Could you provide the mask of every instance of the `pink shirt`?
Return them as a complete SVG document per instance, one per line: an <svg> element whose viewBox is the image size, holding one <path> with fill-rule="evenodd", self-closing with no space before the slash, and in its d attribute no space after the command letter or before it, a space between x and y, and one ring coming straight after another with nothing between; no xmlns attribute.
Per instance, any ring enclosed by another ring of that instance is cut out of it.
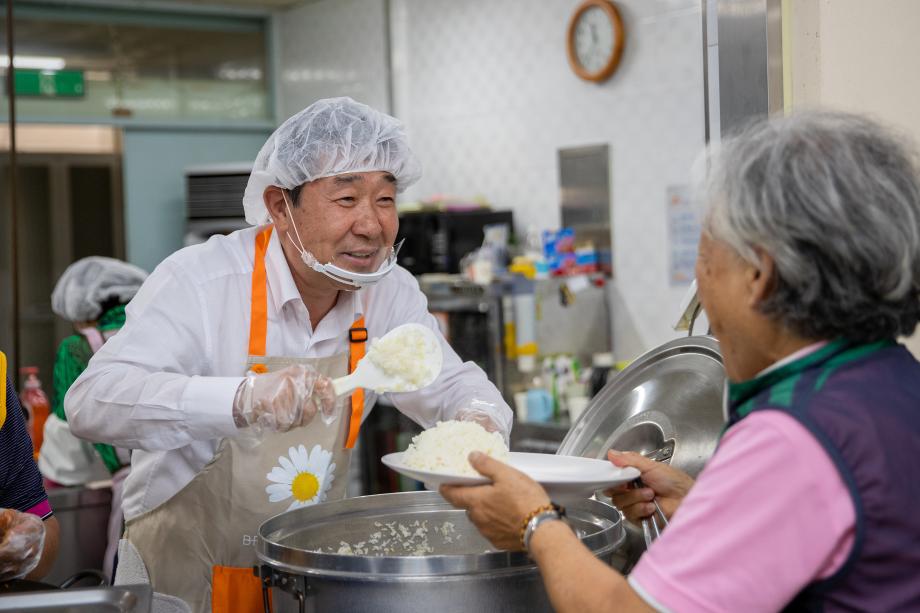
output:
<svg viewBox="0 0 920 613"><path fill-rule="evenodd" d="M832 461L818 441L794 418L780 411L758 411L740 421L723 437L717 450L662 535L643 556L629 578L630 584L650 605L659 610L679 612L749 612L781 610L807 583L830 576L843 565L852 547L855 527L855 512L850 494Z"/></svg>

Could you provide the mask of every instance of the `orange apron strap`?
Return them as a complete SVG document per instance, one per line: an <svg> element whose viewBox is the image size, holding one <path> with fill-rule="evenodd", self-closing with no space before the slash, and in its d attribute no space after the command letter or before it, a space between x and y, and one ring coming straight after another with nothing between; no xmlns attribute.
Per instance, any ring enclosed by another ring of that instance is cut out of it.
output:
<svg viewBox="0 0 920 613"><path fill-rule="evenodd" d="M262 583L259 577L255 575L252 567L240 567L214 566L212 577L212 613L264 613ZM271 596L269 592L269 603L271 607Z"/></svg>
<svg viewBox="0 0 920 613"><path fill-rule="evenodd" d="M365 324L365 320L362 315L352 325L349 331L349 373L354 372L358 362L364 357L368 333ZM362 420L364 405L364 390L359 388L352 393L351 400L351 414L348 434L345 447L349 450L353 448L356 442Z"/></svg>
<svg viewBox="0 0 920 613"><path fill-rule="evenodd" d="M252 279L252 295L249 343L249 356L265 356L266 352L267 324L267 284L266 279L265 256L273 227L269 226L258 233L256 238L254 264ZM259 373L266 372L265 364L253 364L252 370Z"/></svg>

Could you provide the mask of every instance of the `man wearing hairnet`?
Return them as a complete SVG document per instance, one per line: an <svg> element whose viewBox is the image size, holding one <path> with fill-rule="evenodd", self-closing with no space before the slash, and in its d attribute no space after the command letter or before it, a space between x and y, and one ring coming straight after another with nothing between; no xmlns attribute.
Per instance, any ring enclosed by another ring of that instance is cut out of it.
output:
<svg viewBox="0 0 920 613"><path fill-rule="evenodd" d="M267 141L257 157L243 200L247 220L253 227L174 253L155 270L127 309L127 324L96 356L68 393L64 404L73 430L82 437L136 449L125 495L126 534L120 549L116 581L151 580L155 591L186 600L195 611L261 611L261 587L251 570L258 524L279 512L344 497L351 451L367 406L373 406L373 394L359 392L336 404L328 378L346 374L363 354L365 341L404 323L418 322L441 334L413 277L395 264L396 194L419 179L420 169L398 121L348 98L321 100L287 120ZM420 391L389 395L397 408L426 428L446 419L471 419L508 436L512 411L477 366L462 362L443 339L444 367L436 382Z"/></svg>

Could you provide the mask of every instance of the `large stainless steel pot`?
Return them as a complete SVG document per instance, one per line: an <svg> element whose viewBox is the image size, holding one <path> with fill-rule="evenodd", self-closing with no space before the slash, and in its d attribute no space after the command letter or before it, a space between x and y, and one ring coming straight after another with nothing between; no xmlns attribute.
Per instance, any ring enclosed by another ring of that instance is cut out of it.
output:
<svg viewBox="0 0 920 613"><path fill-rule="evenodd" d="M560 454L604 459L609 448L658 455L673 466L696 477L714 451L725 423L722 406L724 392L725 374L718 342L710 336L691 336L671 341L644 354L613 378L597 395L568 433L558 450ZM641 533L633 524L627 524L626 565L621 570L628 571L646 549Z"/></svg>
<svg viewBox="0 0 920 613"><path fill-rule="evenodd" d="M454 509L435 492L410 492L360 497L294 510L270 519L261 525L256 550L261 563L259 571L265 587L277 587L294 595L303 611L396 612L432 611L438 613L475 611L479 613L519 611L529 613L552 612L536 566L524 553L494 551L460 510ZM595 500L586 500L568 508L569 518L584 544L606 563L614 562L625 535L618 510ZM337 553L343 541L353 547L363 542L363 555L342 555ZM426 555L394 555L393 547L403 551L430 549ZM273 595L277 607L281 599L277 593ZM393 540L391 527L399 537Z"/></svg>

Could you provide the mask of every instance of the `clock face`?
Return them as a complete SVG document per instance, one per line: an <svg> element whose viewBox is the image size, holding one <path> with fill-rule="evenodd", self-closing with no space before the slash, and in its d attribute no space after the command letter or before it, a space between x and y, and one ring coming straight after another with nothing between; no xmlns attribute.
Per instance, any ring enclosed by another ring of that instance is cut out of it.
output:
<svg viewBox="0 0 920 613"><path fill-rule="evenodd" d="M605 68L614 54L616 35L614 25L604 10L597 6L591 6L581 14L575 25L574 32L574 51L577 62L589 73L596 73Z"/></svg>

